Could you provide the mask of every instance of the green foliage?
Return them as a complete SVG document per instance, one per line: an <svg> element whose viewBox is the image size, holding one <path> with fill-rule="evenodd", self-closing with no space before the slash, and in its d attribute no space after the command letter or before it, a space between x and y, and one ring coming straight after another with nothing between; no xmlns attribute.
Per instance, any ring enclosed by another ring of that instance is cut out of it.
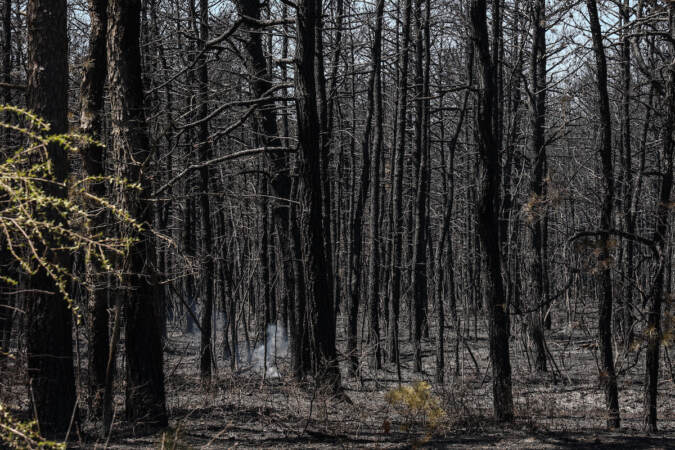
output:
<svg viewBox="0 0 675 450"><path fill-rule="evenodd" d="M69 293L69 282L76 278L77 283L86 284L86 280L78 278L54 256L60 253L82 253L102 271L120 276L120 271L114 268L113 259L124 255L133 242L133 238L120 234L113 236L111 230L140 229L140 225L136 223L126 210L101 197L91 194L89 187L91 183L107 183L111 188L124 189L139 189L122 179L110 177L91 177L77 178L71 175L65 180L56 180L48 150L50 144L56 143L73 157L77 156L82 145L102 146L88 137L76 134L49 135L49 125L31 113L12 106L0 105L0 113L9 113L16 120L10 123L0 121L0 127L10 130L23 145L17 149L4 149L0 166L0 239L4 247L14 258L23 272L30 277L42 269L52 278L58 290L66 300L78 319L80 314ZM109 225L104 230L96 229L92 224L94 216L104 214ZM0 280L9 285L15 285L17 280L5 275Z"/></svg>
<svg viewBox="0 0 675 450"><path fill-rule="evenodd" d="M407 385L391 390L386 394L385 399L404 420L403 431L410 431L414 425L422 425L427 431L432 432L436 430L446 415L445 411L440 407L438 398L431 393L431 387L426 381L420 381L415 383L411 386Z"/></svg>
<svg viewBox="0 0 675 450"><path fill-rule="evenodd" d="M14 419L0 402L0 444L8 446L9 448L22 449L32 449L36 448L53 449L65 449L66 445L62 443L58 443L41 438L37 429L37 424L35 421L27 422L21 422Z"/></svg>
<svg viewBox="0 0 675 450"><path fill-rule="evenodd" d="M131 236L142 228L125 209L104 198L91 194L91 183L106 183L110 191L140 188L122 179L111 177L88 177L78 178L72 174L64 180L56 179L49 152L50 145L57 144L73 159L77 157L82 145L103 147L89 137L76 134L49 134L49 124L30 112L9 105L0 105L0 114L12 117L12 122L0 122L0 127L10 131L12 141L22 143L18 148L4 148L0 150L0 245L16 262L20 271L30 277L42 270L53 280L56 288L68 303L76 318L80 320L80 314L69 292L70 281L89 287L90 277L81 278L61 262L60 254L84 254L88 267L121 278L121 271L113 262L123 259L134 240ZM41 439L36 422L23 423L14 419L0 402L0 443L15 448L65 448L65 445ZM0 282L10 288L18 285L18 281L10 274L5 273L0 278ZM94 219L100 215L105 218L106 227L95 227L103 221Z"/></svg>

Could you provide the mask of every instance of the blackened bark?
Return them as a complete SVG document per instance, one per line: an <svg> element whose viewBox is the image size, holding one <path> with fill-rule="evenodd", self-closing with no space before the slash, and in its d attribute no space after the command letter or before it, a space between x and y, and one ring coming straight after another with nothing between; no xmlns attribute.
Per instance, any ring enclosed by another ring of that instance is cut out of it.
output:
<svg viewBox="0 0 675 450"><path fill-rule="evenodd" d="M470 13L472 37L476 52L478 85L476 139L483 169L480 180L480 198L478 208L478 231L482 244L487 271L485 279L486 303L488 308L489 332L489 348L492 365L493 391L493 403L495 418L500 421L513 421L513 408L507 306L501 272L500 244L498 234L498 217L500 182L499 156L493 130L493 119L492 102L497 94L494 68L490 56L486 18L486 0L471 0Z"/></svg>
<svg viewBox="0 0 675 450"><path fill-rule="evenodd" d="M26 331L27 361L30 395L40 428L42 433L61 433L68 429L76 404L76 398L72 348L72 315L67 303L54 281L44 269L40 269L29 281L29 286L37 291L27 297ZM66 0L31 0L28 4L27 16L28 38L28 77L27 100L28 108L51 125L50 133L67 133L68 49ZM55 181L65 182L70 170L66 149L54 142L47 149ZM72 267L68 253L49 248L52 243L47 241L47 249L37 249L54 263L66 268ZM66 198L65 190L53 184L46 184L45 188L49 195ZM47 211L48 218L58 224L63 224L63 218L55 211Z"/></svg>
<svg viewBox="0 0 675 450"><path fill-rule="evenodd" d="M183 184L185 200L183 228L183 239L184 251L188 256L197 257L199 235L198 231L200 224L197 217L198 213L196 203L199 199L193 192L200 187L195 185L196 180L192 177L188 177ZM188 310L184 316L186 320L186 332L191 334L195 331L196 307L196 301L199 294L199 286L193 271L189 271L183 281L184 295L187 302L182 302L182 307ZM188 86L195 86L197 82L195 68L198 42L190 40L187 44L188 55L187 60L189 65L186 74L186 81ZM195 0L191 0L188 5L189 9L189 25L194 36L198 34ZM192 145L193 141L197 139L192 129L190 133L185 133L184 145ZM199 110L196 104L197 96L193 93L189 99L190 110ZM188 163L192 163L199 155L190 151L186 158Z"/></svg>
<svg viewBox="0 0 675 450"><path fill-rule="evenodd" d="M341 204L339 195L333 193L331 187L330 160L331 156L330 151L333 138L333 134L336 99L338 95L338 74L342 52L342 43L344 12L344 0L337 0L335 15L335 34L333 42L333 52L330 63L331 67L329 78L325 77L323 42L323 21L320 21L317 31L316 70L319 104L319 112L322 125L322 166L324 182L323 191L324 219L329 224L326 228L326 243L333 276L332 285L336 314L339 310L342 293L340 289L341 284L339 271L332 269L339 267L339 260L340 224L341 220L340 211ZM351 150L355 150L355 133L352 129ZM334 200L338 211L332 212ZM351 220L345 224L346 228L352 224ZM318 10L319 17L323 15L323 10ZM354 54L352 42L352 59ZM336 182L340 176L335 176ZM351 127L355 127L354 122ZM352 189L352 199L354 193ZM350 213L354 210L350 208ZM337 186L341 189L342 185Z"/></svg>
<svg viewBox="0 0 675 450"><path fill-rule="evenodd" d="M407 119L406 115L407 109L408 85L407 87L411 15L412 11L412 0L404 0L401 48L399 54L399 66L400 70L397 121L397 138L394 156L394 182L392 192L392 244L390 268L391 274L391 296L389 300L388 325L388 333L389 361L399 363L399 319L402 277L402 252L404 227L402 206L403 200L403 177Z"/></svg>
<svg viewBox="0 0 675 450"><path fill-rule="evenodd" d="M314 94L316 101L318 120L312 126L319 126L319 133L320 167L322 218L322 228L326 257L326 269L332 274L328 278L329 286L333 299L334 305L339 303L337 297L339 293L335 290L333 266L334 251L331 227L333 227L330 176L330 149L332 134L332 126L331 113L329 112L324 62L323 43L323 12L321 0L310 1L310 7L314 8L313 15L317 19L313 22L314 44L314 58L313 62L315 79ZM336 330L331 333L335 334Z"/></svg>
<svg viewBox="0 0 675 450"><path fill-rule="evenodd" d="M383 132L382 97L381 63L382 43L382 29L384 6L384 0L378 0L376 8L376 21L375 25L372 52L372 69L374 78L372 87L373 93L374 122L375 128L373 135L371 173L370 177L372 181L370 231L372 239L371 246L371 255L369 265L368 300L370 330L369 335L369 343L373 348L373 355L370 368L381 369L381 362L380 319L379 313L380 297L380 201L380 190Z"/></svg>
<svg viewBox="0 0 675 450"><path fill-rule="evenodd" d="M175 142L174 99L173 82L169 82L166 86L165 93L164 119L167 128L163 135L164 148L159 150L165 162L163 168L159 157L155 159L157 166L164 176L155 178L155 183L173 178L174 156L171 151ZM162 315L161 322L163 342L167 342L167 321L174 318L174 306L171 301L170 291L172 287L165 283L162 289L160 309ZM156 202L155 213L157 217L156 222L160 233L168 234L169 219L173 210L173 201L166 201ZM164 280L168 277L167 273L172 265L171 258L172 254L168 246L163 248L158 248L158 270ZM156 36L160 36L160 22L158 18L158 9L157 0L151 0L149 5L152 28L152 33ZM163 45L159 43L156 47L157 56L160 62L162 77L169 80L167 56ZM172 187L168 187L166 191L166 197L171 199Z"/></svg>
<svg viewBox="0 0 675 450"><path fill-rule="evenodd" d="M497 147L497 152L501 154L502 148L504 109L504 97L503 86L504 78L503 61L504 57L503 34L503 4L504 0L491 0L491 54L492 66L494 71L495 89L496 96L493 102L493 119L492 123L495 140Z"/></svg>
<svg viewBox="0 0 675 450"><path fill-rule="evenodd" d="M10 85L11 83L12 57L12 24L11 17L13 0L5 0L2 12L3 34L3 40L2 59L3 63L2 74L2 81L7 84L3 89L3 100L6 105L12 104L12 98ZM6 129L5 136L9 139L10 131Z"/></svg>
<svg viewBox="0 0 675 450"><path fill-rule="evenodd" d="M425 293L429 286L428 277L433 271L433 257L427 257L427 250L430 255L433 250L431 231L431 194L431 174L432 166L431 151L432 147L431 96L431 25L431 0L424 0L425 4L423 27L424 50L423 73L423 84L422 89L424 101L423 106L423 124L422 145L425 161L423 173L427 172L422 183L425 211L421 231L424 235L424 244L420 252L424 257L424 265L423 272L426 286ZM430 339L430 326L428 314L429 300L425 294L420 301L422 305L422 332L424 338Z"/></svg>
<svg viewBox="0 0 675 450"><path fill-rule="evenodd" d="M423 60L424 52L423 36L425 27L421 5L423 0L417 0L415 9L416 39L415 68L415 85L416 89L415 110L416 119L415 124L414 148L415 170L418 175L416 182L415 217L413 234L414 238L414 244L413 259L414 263L413 274L413 306L411 311L413 318L412 336L414 369L417 373L422 371L422 352L421 343L426 302L427 298L427 261L426 256L427 238L427 193L430 173L428 169L428 155L425 136L426 116L425 86Z"/></svg>
<svg viewBox="0 0 675 450"><path fill-rule="evenodd" d="M8 354L10 349L13 322L14 324L14 310L15 296L10 293L4 292L4 288L2 293L0 291L0 367ZM5 267L12 262L12 256L6 247L4 239L2 237L0 252L0 261L2 261Z"/></svg>
<svg viewBox="0 0 675 450"><path fill-rule="evenodd" d="M223 257L218 266L218 273L220 284L220 297L223 321L222 355L225 360L230 359L230 367L232 371L236 370L236 351L234 350L236 339L232 339L232 348L230 348L230 340L229 336L230 328L236 320L236 315L231 315L230 310L235 289L232 276L231 259L232 258L227 239L223 238L219 245L219 249ZM226 237L226 225L224 212L221 209L217 214L218 235L222 237ZM222 184L218 182L218 187L215 189L223 189Z"/></svg>
<svg viewBox="0 0 675 450"><path fill-rule="evenodd" d="M317 91L315 72L316 33L319 28L321 5L320 0L299 0L297 6L296 29L297 33L295 86L299 149L299 167L300 183L298 187L299 198L303 209L300 221L300 231L303 242L304 271L306 279L307 299L307 312L313 372L337 390L341 384L335 344L335 322L332 286L328 247L325 243L325 224L322 217L323 196L321 187L323 186L321 163L321 137L316 125L319 121L316 95Z"/></svg>
<svg viewBox="0 0 675 450"><path fill-rule="evenodd" d="M9 86L11 81L11 62L12 48L11 43L12 35L11 24L12 0L5 0L2 12L3 36L2 62L3 60L2 79L6 85L3 90L3 98L4 104L8 105L12 103L12 99L11 90ZM0 362L1 364L9 350L14 313L12 309L14 305L14 296L0 291ZM0 263L4 266L8 266L13 258L3 242L0 248ZM11 132L8 128L4 132L4 145L10 145ZM5 117L9 124L9 112ZM6 155L0 155L4 159Z"/></svg>
<svg viewBox="0 0 675 450"><path fill-rule="evenodd" d="M625 228L628 233L635 234L635 213L633 209L633 196L635 187L632 163L631 126L631 98L632 94L631 69L631 46L629 34L625 27L629 26L630 16L630 7L629 0L625 0L620 11L623 28L621 48L621 78L622 87L621 110L621 135L624 191L623 200ZM630 281L624 285L622 303L617 312L620 316L617 321L620 325L625 348L629 348L633 339L632 307L634 287ZM626 272L630 277L634 272L635 247L633 240L627 240L625 244L626 260Z"/></svg>
<svg viewBox="0 0 675 450"><path fill-rule="evenodd" d="M664 174L661 184L661 190L656 215L656 225L653 240L660 252L659 266L652 291L647 323L647 340L645 390L644 404L646 413L645 420L645 428L652 433L657 430L657 403L660 348L663 337L661 322L663 300L668 291L665 277L668 258L668 236L670 236L670 218L672 206L671 200L674 172L674 165L675 141L673 134L675 127L675 67L671 64L666 82L666 95L665 102L667 111L663 126L663 140ZM671 55L675 53L675 3L670 3L669 10L669 21L671 44Z"/></svg>
<svg viewBox="0 0 675 450"><path fill-rule="evenodd" d="M90 31L88 56L84 66L84 72L80 92L81 103L80 112L80 132L97 140L101 140L101 132L105 85L107 74L106 41L107 13L107 0L89 0ZM87 304L88 310L88 332L89 408L96 418L101 414L109 346L108 318L108 291L100 285L106 281L99 278L101 267L87 254L87 276L89 283ZM82 160L85 176L100 177L105 174L104 169L105 150L103 146L87 143L81 149ZM91 193L101 198L105 195L105 185L100 181L92 181L89 187ZM105 226L105 218L100 211L93 219L93 227L100 228Z"/></svg>
<svg viewBox="0 0 675 450"><path fill-rule="evenodd" d="M274 250L276 242L271 209L268 204L265 209L266 231L268 243L267 246L268 270L268 274L266 291L270 291L265 293L268 315L266 324L282 324L278 322L277 295L277 283L275 283L275 279L277 271L276 266L276 259ZM277 335L281 330L277 328L275 335L275 340ZM265 185L265 191L268 195L269 189Z"/></svg>
<svg viewBox="0 0 675 450"><path fill-rule="evenodd" d="M201 252L203 272L201 276L201 294L202 306L200 352L200 374L202 381L205 385L210 384L213 361L212 338L212 317L214 297L214 287L215 269L212 248L213 243L209 194L210 178L211 172L207 164L200 169L200 191L199 200L200 204L201 244ZM208 103L208 94L209 80L204 47L209 38L208 21L208 0L200 0L200 18L199 22L200 50L197 61L199 111L198 116L200 123L198 131L198 147L199 161L203 163L211 158L211 145L209 140Z"/></svg>
<svg viewBox="0 0 675 450"><path fill-rule="evenodd" d="M379 176L379 163L370 155L373 117L380 122L376 124L376 131L380 136L375 136L374 141L381 143L381 94L378 90L381 63L382 5L383 1L379 0L376 7L376 14L375 35L372 50L371 70L368 81L367 106L365 126L361 146L363 164L360 178L359 193L352 221L351 271L350 291L351 297L348 312L347 347L350 363L350 375L355 376L358 365L357 342L357 328L360 299L363 294L361 286L362 280L363 217L371 180ZM376 359L379 360L379 311L374 319L371 312L370 317L371 327L376 324L377 331L371 329L371 333L377 333L377 337L373 334L371 343L375 345ZM370 276L380 277L377 268L371 266ZM373 254L370 258L375 258L376 249L377 245L373 241L372 248ZM377 217L371 217L372 225L377 222ZM378 294L372 292L371 302L380 300L372 300ZM377 171L372 169L373 161L377 167ZM373 192L380 187L375 185ZM380 105L376 105L376 101L380 101Z"/></svg>
<svg viewBox="0 0 675 450"><path fill-rule="evenodd" d="M445 378L444 332L445 324L445 310L443 293L445 270L447 268L448 284L452 317L457 327L457 317L455 293L455 277L452 236L450 236L450 225L454 204L454 193L455 189L454 170L455 152L459 136L463 125L467 110L470 92L468 89L464 96L463 103L456 129L449 144L448 149L450 159L449 163L450 185L445 202L446 206L441 227L441 234L437 249L435 268L436 272L435 278L436 282L437 322L436 367L435 379L437 383L443 383ZM467 75L470 79L472 75L473 59L473 50L469 54L469 60L467 66ZM446 239L448 248L447 267L443 265L443 255Z"/></svg>
<svg viewBox="0 0 675 450"><path fill-rule="evenodd" d="M547 87L546 82L547 73L546 60L546 6L544 0L537 0L533 6L532 17L533 37L530 65L531 88L530 105L530 122L532 133L530 144L530 154L532 170L530 185L530 221L530 243L532 250L532 258L530 267L531 285L531 301L532 306L542 304L545 298L544 264L545 260L544 250L545 230L545 193L544 170L546 162L545 132L546 96ZM529 314L528 333L533 346L535 365L535 369L539 372L547 372L547 360L544 340L543 311L539 309Z"/></svg>
<svg viewBox="0 0 675 450"><path fill-rule="evenodd" d="M192 196L191 180L186 180L184 188L186 198L185 205L183 212L184 218L182 232L183 250L187 256L195 256L195 240L197 236L195 221L195 202ZM183 294L186 300L185 304L182 304L181 310L185 309L189 309L184 315L186 319L185 326L185 332L189 334L194 334L195 324L196 286L195 277L192 271L189 272L183 281Z"/></svg>
<svg viewBox="0 0 675 450"><path fill-rule="evenodd" d="M604 195L601 211L600 224L601 230L610 230L612 223L614 192L614 177L612 163L611 121L609 99L607 84L607 66L601 29L597 9L596 0L586 0L589 16L596 63L600 113L600 122L601 134L599 150L602 168ZM607 428L618 428L620 424L617 381L614 364L612 341L612 280L610 266L610 252L607 245L608 235L603 235L601 245L601 250L598 260L600 271L600 289L598 326L600 357L600 379L603 385L608 413Z"/></svg>
<svg viewBox="0 0 675 450"><path fill-rule="evenodd" d="M271 286L269 249L271 240L269 232L270 226L268 218L268 213L269 205L267 200L268 192L266 179L260 180L262 200L260 207L261 222L260 227L261 232L260 245L260 279L263 304L258 307L262 316L257 318L259 335L262 336L261 342L264 347L263 371L263 377L266 376L269 350L268 347L268 325L270 324L272 291Z"/></svg>
<svg viewBox="0 0 675 450"><path fill-rule="evenodd" d="M311 372L311 367L309 356L310 352L307 317L307 303L308 295L305 278L303 258L302 242L300 227L300 214L296 205L291 203L290 210L289 228L292 234L292 264L295 283L295 296L289 305L290 321L293 327L289 335L291 354L291 364L294 377L298 379ZM294 182L292 191L293 197L297 199L298 183Z"/></svg>
<svg viewBox="0 0 675 450"><path fill-rule="evenodd" d="M151 157L145 117L139 40L141 2L137 0L110 0L108 12L108 75L112 124L112 148L115 155L123 165L121 172L129 181L141 185L141 192L127 191L125 197L126 206L132 215L144 228L131 248L128 259L129 274L126 280L131 291L125 300L126 319L125 328L125 339L127 360L126 413L127 419L148 425L166 426L167 422L163 367L163 353L157 304L157 280L154 261L156 255L153 236L149 229L152 223L153 213L151 204L146 197L150 185L146 170Z"/></svg>

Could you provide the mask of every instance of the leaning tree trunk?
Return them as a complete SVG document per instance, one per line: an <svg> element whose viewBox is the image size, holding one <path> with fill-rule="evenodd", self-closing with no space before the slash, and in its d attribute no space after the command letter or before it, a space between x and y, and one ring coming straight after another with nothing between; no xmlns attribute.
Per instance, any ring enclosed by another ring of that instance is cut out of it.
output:
<svg viewBox="0 0 675 450"><path fill-rule="evenodd" d="M478 82L478 108L475 134L483 170L479 185L481 194L478 210L478 231L483 248L487 272L485 279L486 303L488 309L489 329L489 348L492 365L493 389L493 402L495 418L500 421L513 421L513 408L510 359L509 352L509 333L507 307L501 271L500 244L498 234L498 217L500 182L499 156L493 130L493 119L492 102L497 94L494 69L490 56L486 18L486 0L472 0L470 8L472 39L476 49Z"/></svg>
<svg viewBox="0 0 675 450"><path fill-rule="evenodd" d="M139 40L141 0L110 0L108 12L108 39L107 43L111 117L112 121L112 150L121 165L117 172L141 187L141 191L127 191L124 196L125 206L135 220L142 224L143 228L130 250L128 258L127 283L131 291L125 300L125 337L127 362L126 369L126 416L129 421L141 421L147 425L165 426L167 422L163 366L163 353L157 304L157 282L154 261L156 254L154 247L154 238L150 230L153 214L151 202L145 197L149 193L150 183L146 170L150 160L150 150L145 117Z"/></svg>
<svg viewBox="0 0 675 450"><path fill-rule="evenodd" d="M598 89L600 108L601 138L599 152L602 165L604 192L604 197L601 209L600 227L603 234L601 238L601 250L598 262L601 268L600 276L601 292L599 300L599 310L598 327L600 354L600 378L604 388L606 405L608 410L607 428L618 428L620 424L617 381L614 364L612 341L612 281L609 261L610 253L607 243L609 237L607 233L612 224L614 192L614 179L612 163L611 117L607 84L607 67L601 28L599 21L596 0L586 0L589 16L597 69Z"/></svg>
<svg viewBox="0 0 675 450"><path fill-rule="evenodd" d="M29 289L36 290L27 297L26 330L27 361L30 395L41 433L58 433L67 431L76 406L76 396L72 349L72 315L64 296L60 294L55 282L43 268L29 279ZM29 109L51 125L50 132L56 134L68 132L67 112L68 70L68 49L66 0L31 0L28 4L27 17L28 39L28 75L27 102ZM69 175L70 167L66 150L56 142L51 142L47 149L55 181L64 182ZM47 240L45 248L37 248L38 252L64 268L71 268L70 256L65 252L49 248L59 244ZM49 195L66 198L67 192L63 189L51 183L44 186ZM63 226L63 218L55 211L47 211L48 219Z"/></svg>

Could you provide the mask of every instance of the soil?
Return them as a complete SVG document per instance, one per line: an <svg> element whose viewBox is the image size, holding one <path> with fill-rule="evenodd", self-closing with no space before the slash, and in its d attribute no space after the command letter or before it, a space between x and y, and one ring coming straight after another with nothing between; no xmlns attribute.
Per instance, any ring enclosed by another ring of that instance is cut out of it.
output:
<svg viewBox="0 0 675 450"><path fill-rule="evenodd" d="M360 380L347 378L343 370L344 395L334 396L312 381L300 384L288 377L288 361L280 355L276 362L281 377L263 379L260 368L243 358L233 372L229 361L219 357L212 389L203 390L198 377L199 334L186 334L173 327L166 341L165 363L169 428L148 432L140 423L130 424L123 421L123 385L116 386L115 419L112 433L105 438L100 437L97 424L86 421L69 439L73 448L166 448L170 449L225 448L562 448L675 448L675 393L670 352L664 351L659 392L659 432L649 434L642 431L643 407L644 351L635 348L617 357L622 428L607 432L603 393L599 386L593 336L582 322L574 322L547 334L547 344L554 361L547 373L537 374L530 370L523 336L514 336L511 341L515 422L506 426L492 421L490 372L486 335L479 329L464 330L464 342L455 347L455 330L447 328L446 382L442 387L434 384L434 356L433 339L425 342L425 373L412 373L411 348L402 347L401 383L394 365L386 363L384 370L373 372L364 364ZM407 419L385 400L388 391L421 380L428 381L444 415L433 429L425 425L423 413ZM28 411L27 394L17 360L6 368L8 376L0 383L2 400L18 413ZM84 346L80 343L80 364L84 367ZM87 378L84 368L80 372L81 383Z"/></svg>

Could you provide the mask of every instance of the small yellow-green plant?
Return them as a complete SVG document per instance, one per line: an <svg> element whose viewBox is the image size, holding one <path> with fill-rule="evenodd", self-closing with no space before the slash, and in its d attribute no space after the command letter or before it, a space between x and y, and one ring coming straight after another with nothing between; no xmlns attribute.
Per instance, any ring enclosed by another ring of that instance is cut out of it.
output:
<svg viewBox="0 0 675 450"><path fill-rule="evenodd" d="M121 269L112 263L116 258L121 261L134 241L133 232L142 228L125 209L106 199L91 193L90 183L108 183L112 190L139 189L138 186L115 177L77 177L72 174L65 179L56 179L49 152L50 146L55 143L75 159L82 145L102 146L88 137L75 134L49 134L50 125L30 112L9 105L0 105L0 114L12 117L12 121L0 121L0 129L9 130L14 142L22 143L19 148L0 148L0 247L15 260L18 270L30 277L42 270L53 280L55 287L67 302L77 320L80 314L70 295L69 288L72 280L86 286L88 280L78 276L58 255L79 253L84 255L89 266L121 279ZM59 444L41 439L35 422L24 423L13 418L0 402L0 447L27 448L65 448L65 444ZM0 283L10 288L19 284L11 272L0 275ZM107 227L94 226L102 222L95 217L105 215Z"/></svg>
<svg viewBox="0 0 675 450"><path fill-rule="evenodd" d="M0 403L0 447L6 446L10 448L21 449L32 449L36 448L53 449L66 449L65 444L46 440L41 437L38 432L36 421L27 422L23 422L16 420L11 416L2 403Z"/></svg>
<svg viewBox="0 0 675 450"><path fill-rule="evenodd" d="M120 233L114 234L110 230L119 229L140 228L127 211L106 199L91 193L88 187L92 183L108 183L118 189L139 189L136 185L114 177L77 177L72 175L63 180L56 179L49 154L49 146L55 143L75 158L82 145L102 146L87 136L75 134L49 134L49 124L26 110L6 105L0 105L0 113L16 118L11 122L0 121L0 128L9 129L15 136L15 141L24 143L21 147L14 149L3 148L0 157L0 244L13 256L21 271L30 277L42 269L53 280L56 287L66 300L79 320L79 313L69 293L69 281L76 278L70 267L65 266L55 254L81 252L88 261L94 261L101 271L119 276L120 271L113 267L111 258L125 254L133 242L133 238ZM105 213L108 222L119 226L109 226L102 230L93 226L93 217ZM10 276L2 275L0 281L7 285L17 285L16 280ZM85 280L77 278L77 283L86 284Z"/></svg>
<svg viewBox="0 0 675 450"><path fill-rule="evenodd" d="M435 431L446 414L444 410L440 407L438 398L431 393L431 386L426 381L420 381L410 385L405 385L392 390L387 393L385 397L387 401L392 407L404 420L404 431L409 431L414 425L421 425L431 432Z"/></svg>

